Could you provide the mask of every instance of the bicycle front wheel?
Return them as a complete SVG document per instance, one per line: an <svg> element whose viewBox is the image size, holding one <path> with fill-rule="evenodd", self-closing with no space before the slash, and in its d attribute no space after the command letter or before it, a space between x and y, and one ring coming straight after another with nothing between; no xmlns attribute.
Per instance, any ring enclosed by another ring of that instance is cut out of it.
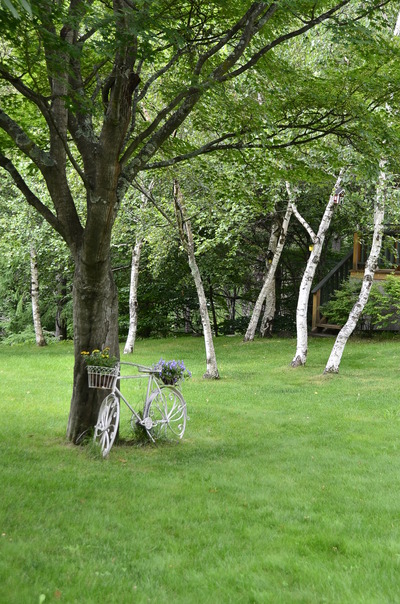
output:
<svg viewBox="0 0 400 604"><path fill-rule="evenodd" d="M171 386L164 386L152 393L145 407L144 414L144 425L151 440L155 440L163 437L171 437L179 439L183 437L186 426L187 414L186 403L181 393L175 388Z"/></svg>
<svg viewBox="0 0 400 604"><path fill-rule="evenodd" d="M99 442L103 457L106 457L110 451L114 442L118 430L120 411L119 402L115 394L111 392L103 401L100 408L97 422L94 429L94 442Z"/></svg>

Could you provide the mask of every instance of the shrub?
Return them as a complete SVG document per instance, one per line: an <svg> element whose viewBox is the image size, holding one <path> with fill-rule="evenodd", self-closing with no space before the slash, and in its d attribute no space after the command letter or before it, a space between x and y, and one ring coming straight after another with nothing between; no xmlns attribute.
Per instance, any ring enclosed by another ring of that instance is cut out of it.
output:
<svg viewBox="0 0 400 604"><path fill-rule="evenodd" d="M392 275L388 275L386 280L373 283L368 301L359 320L358 327L359 330L386 329L400 329L400 279ZM321 312L326 318L328 322L343 325L346 321L354 305L358 300L361 284L359 280L350 280L343 284L341 290L336 290L330 301L321 307Z"/></svg>

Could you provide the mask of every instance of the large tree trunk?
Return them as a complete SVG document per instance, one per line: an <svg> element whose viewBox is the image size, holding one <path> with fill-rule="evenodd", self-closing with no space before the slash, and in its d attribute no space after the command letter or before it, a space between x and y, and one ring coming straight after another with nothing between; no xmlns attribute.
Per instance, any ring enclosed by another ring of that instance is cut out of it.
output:
<svg viewBox="0 0 400 604"><path fill-rule="evenodd" d="M308 329L307 325L308 303L312 284L320 258L326 233L329 228L334 209L334 196L335 190L339 187L342 176L342 171L336 182L334 189L331 194L319 227L317 235L315 235L310 227L298 213L294 206L293 210L296 216L310 234L313 242L313 247L304 272L300 287L296 315L297 345L296 352L291 364L292 368L305 365L307 357L308 347Z"/></svg>
<svg viewBox="0 0 400 604"><path fill-rule="evenodd" d="M33 321L36 341L37 346L46 346L46 341L43 332L40 312L39 297L39 280L37 260L37 256L35 247L31 242L30 249L30 258L31 280L31 297Z"/></svg>
<svg viewBox="0 0 400 604"><path fill-rule="evenodd" d="M95 425L100 404L105 395L105 391L88 388L88 383L86 367L81 352L104 348L108 345L111 354L119 358L118 323L118 301L117 292L112 273L109 258L102 262L94 263L88 266L79 255L75 260L75 269L73 295L74 321L74 344L75 358L73 391L67 430L67 435L69 439L75 442L90 428Z"/></svg>
<svg viewBox="0 0 400 604"><path fill-rule="evenodd" d="M202 376L205 378L218 379L219 375L214 347L210 320L208 312L207 301L201 276L196 260L194 250L194 244L190 221L188 219L182 197L178 181L174 180L174 200L175 210L181 242L188 256L188 261L195 284L199 302L199 307L203 329L204 338L206 353L206 373Z"/></svg>
<svg viewBox="0 0 400 604"><path fill-rule="evenodd" d="M280 230L279 236L272 259L265 281L255 304L250 322L244 338L244 342L253 341L264 301L266 297L271 295L271 288L274 287L275 274L285 242L291 216L292 212L292 203L290 197L289 200L284 218ZM273 235L271 234L271 240Z"/></svg>
<svg viewBox="0 0 400 604"><path fill-rule="evenodd" d="M349 315L348 319L337 336L336 340L325 368L324 373L338 373L341 360L346 343L353 332L364 308L368 300L378 262L382 244L383 230L383 224L385 208L385 173L381 170L377 190L374 217L374 228L372 245L368 259L366 263L363 280L358 300Z"/></svg>
<svg viewBox="0 0 400 604"><path fill-rule="evenodd" d="M134 247L132 251L131 272L129 303L129 330L124 349L124 354L128 354L132 353L134 349L137 329L138 314L137 311L138 307L137 296L140 258L143 241L143 237L138 236Z"/></svg>

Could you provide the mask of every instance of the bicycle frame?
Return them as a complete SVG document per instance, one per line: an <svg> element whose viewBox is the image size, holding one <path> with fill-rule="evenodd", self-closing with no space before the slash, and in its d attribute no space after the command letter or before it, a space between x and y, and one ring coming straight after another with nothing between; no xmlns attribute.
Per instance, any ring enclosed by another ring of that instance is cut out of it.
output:
<svg viewBox="0 0 400 604"><path fill-rule="evenodd" d="M144 403L144 409L150 397L154 392L159 391L160 393L160 386L156 378L158 372L139 364L129 362L121 361L119 365L126 365L136 367L140 374L133 375L119 376L117 380L116 380L112 389L112 393L115 393L125 404L136 418L139 424L147 428L152 427L145 420L149 418L142 418L129 403L118 387L117 384L119 380L138 379L148 379L146 394L146 397Z"/></svg>

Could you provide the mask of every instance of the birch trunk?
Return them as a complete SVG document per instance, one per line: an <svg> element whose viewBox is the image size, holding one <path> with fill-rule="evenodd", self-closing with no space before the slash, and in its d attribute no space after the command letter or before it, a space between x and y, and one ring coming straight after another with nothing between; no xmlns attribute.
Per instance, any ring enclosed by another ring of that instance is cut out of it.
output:
<svg viewBox="0 0 400 604"><path fill-rule="evenodd" d="M334 209L334 191L339 187L342 176L342 171L341 171L331 194L316 236L294 207L294 212L299 220L310 234L313 241L313 247L304 272L301 283L300 288L296 313L297 346L295 355L291 363L292 368L305 365L307 357L308 347L308 330L307 325L308 303L312 284L320 258L325 237L330 225Z"/></svg>
<svg viewBox="0 0 400 604"><path fill-rule="evenodd" d="M186 209L184 205L178 181L174 180L174 200L175 210L180 237L183 246L188 256L188 262L195 284L199 302L199 307L204 336L206 355L206 373L202 376L205 378L218 379L219 377L210 321L207 305L207 301L201 276L195 257L193 236L190 222L187 216Z"/></svg>
<svg viewBox="0 0 400 604"><path fill-rule="evenodd" d="M261 323L260 329L260 333L261 337L266 337L272 335L273 320L275 315L276 309L276 288L275 275L266 294L265 303L265 307L263 317Z"/></svg>
<svg viewBox="0 0 400 604"><path fill-rule="evenodd" d="M244 342L253 341L264 301L271 291L272 287L274 287L275 275L276 271L285 242L289 224L293 209L292 210L292 205L290 197L289 200L283 222L280 231L279 237L271 263L262 288L255 304L250 322L244 337Z"/></svg>
<svg viewBox="0 0 400 604"><path fill-rule="evenodd" d="M275 273L270 283L265 298L265 306L263 316L260 327L260 332L261 338L271 334L272 330L272 324L275 313L276 306L275 289ZM268 251L268 262L271 263L278 244L281 225L280 224L277 216L276 216L272 227Z"/></svg>
<svg viewBox="0 0 400 604"><path fill-rule="evenodd" d="M131 271L130 282L129 307L129 329L127 338L124 349L124 354L128 354L133 353L135 343L137 328L138 315L137 311L138 307L137 296L138 286L139 268L141 252L143 244L143 236L137 236L135 245L132 251Z"/></svg>
<svg viewBox="0 0 400 604"><path fill-rule="evenodd" d="M383 232L383 224L385 208L385 184L386 178L385 174L381 169L377 190L374 217L374 226L373 239L370 253L365 268L363 280L358 300L350 313L347 321L340 331L337 337L324 371L324 373L338 373L341 360L346 343L353 332L356 326L362 312L368 300L378 262L382 244Z"/></svg>
<svg viewBox="0 0 400 604"><path fill-rule="evenodd" d="M36 342L37 346L46 346L46 341L44 337L41 320L39 301L39 281L37 259L36 250L33 244L31 242L30 249L30 259L31 281L31 297L33 320Z"/></svg>

